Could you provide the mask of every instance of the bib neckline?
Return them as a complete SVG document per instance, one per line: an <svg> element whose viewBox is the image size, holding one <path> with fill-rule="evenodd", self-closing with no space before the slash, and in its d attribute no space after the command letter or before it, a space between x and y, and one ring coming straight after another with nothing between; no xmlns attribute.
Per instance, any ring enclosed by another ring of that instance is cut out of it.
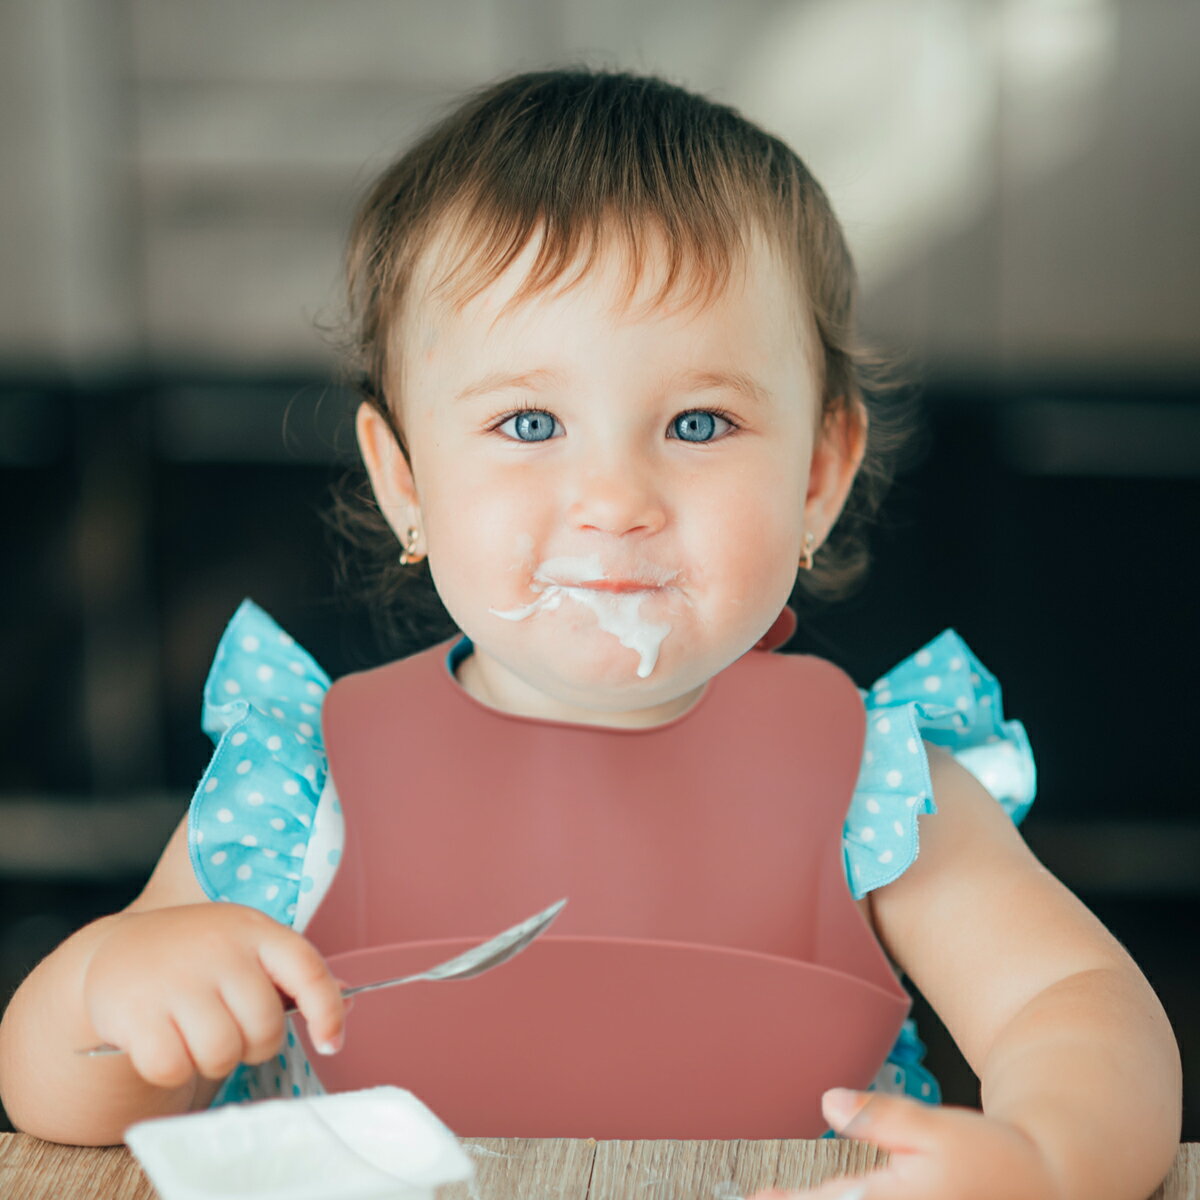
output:
<svg viewBox="0 0 1200 1200"><path fill-rule="evenodd" d="M676 728L689 720L708 704L710 698L721 677L730 667L709 679L700 695L688 709L667 721L646 727L625 727L573 721L508 712L488 705L470 693L458 680L455 674L456 669L474 650L473 642L466 634L460 634L458 638L445 644L448 648L441 660L443 669L437 673L450 687L463 703L492 717L528 725L563 728L588 733L630 736L637 735L652 735Z"/></svg>

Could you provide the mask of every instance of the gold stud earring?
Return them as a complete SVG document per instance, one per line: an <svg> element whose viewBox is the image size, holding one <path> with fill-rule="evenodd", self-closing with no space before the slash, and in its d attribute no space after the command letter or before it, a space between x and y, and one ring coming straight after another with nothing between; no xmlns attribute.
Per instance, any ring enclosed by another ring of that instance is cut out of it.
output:
<svg viewBox="0 0 1200 1200"><path fill-rule="evenodd" d="M406 531L403 548L399 556L399 563L405 566L418 563L424 559L427 555L416 553L416 547L419 536L419 529L410 526Z"/></svg>
<svg viewBox="0 0 1200 1200"><path fill-rule="evenodd" d="M804 553L800 560L799 565L801 569L811 570L813 566L813 545L815 541L815 535L810 531L805 534L804 549Z"/></svg>

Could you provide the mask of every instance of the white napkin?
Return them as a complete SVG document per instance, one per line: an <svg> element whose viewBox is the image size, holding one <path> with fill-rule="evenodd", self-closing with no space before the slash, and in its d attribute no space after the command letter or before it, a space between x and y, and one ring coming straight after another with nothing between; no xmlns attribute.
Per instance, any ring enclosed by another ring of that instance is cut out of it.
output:
<svg viewBox="0 0 1200 1200"><path fill-rule="evenodd" d="M474 1166L451 1131L413 1094L397 1087L383 1086L351 1092L229 1105L198 1113L139 1122L126 1129L125 1140L164 1200L384 1200L433 1200L438 1185L473 1178Z"/></svg>

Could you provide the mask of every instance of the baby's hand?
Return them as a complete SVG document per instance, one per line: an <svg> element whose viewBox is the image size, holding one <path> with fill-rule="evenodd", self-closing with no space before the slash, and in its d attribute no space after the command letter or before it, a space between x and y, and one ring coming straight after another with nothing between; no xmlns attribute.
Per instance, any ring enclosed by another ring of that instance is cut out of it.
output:
<svg viewBox="0 0 1200 1200"><path fill-rule="evenodd" d="M962 1107L929 1105L913 1099L880 1093L845 1093L839 1089L826 1095L823 1109L831 1127L845 1136L873 1143L889 1153L889 1166L861 1176L831 1180L812 1190L792 1192L773 1190L758 1192L747 1200L886 1200L1060 1200L1061 1191L1039 1147L1024 1131L1008 1123ZM839 1112L839 1095L850 1103ZM856 1113L853 1104L867 1101Z"/></svg>
<svg viewBox="0 0 1200 1200"><path fill-rule="evenodd" d="M213 1080L225 1077L239 1062L260 1063L279 1051L285 1035L284 1000L292 998L306 1019L315 1044L329 1054L340 1048L345 1011L339 988L318 951L304 937L254 909L231 903L205 903L123 913L93 952L83 976L85 1009L99 1038L127 1051L134 1070L149 1083L166 1088L179 1087L198 1074Z"/></svg>

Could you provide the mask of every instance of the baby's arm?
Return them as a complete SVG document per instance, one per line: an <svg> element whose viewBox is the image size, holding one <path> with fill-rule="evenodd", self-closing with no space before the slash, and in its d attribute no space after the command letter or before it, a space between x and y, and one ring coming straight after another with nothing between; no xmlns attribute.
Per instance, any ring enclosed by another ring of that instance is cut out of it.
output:
<svg viewBox="0 0 1200 1200"><path fill-rule="evenodd" d="M14 995L0 1024L0 1096L16 1127L50 1140L94 1146L121 1142L125 1128L135 1120L205 1107L238 1061L261 1062L279 1050L285 1031L280 989L295 998L317 1039L335 1043L342 1031L343 1007L338 988L318 953L304 938L258 911L240 905L209 902L197 883L188 858L185 821L176 829L143 892L124 911L103 917L75 933L35 968ZM74 1051L106 1041L130 1050L125 1056L80 1057Z"/></svg>
<svg viewBox="0 0 1200 1200"><path fill-rule="evenodd" d="M928 746L937 813L920 819L920 857L899 879L871 894L876 929L887 951L936 1010L980 1080L983 1115L1020 1131L1037 1147L1063 1200L1140 1200L1154 1190L1171 1167L1180 1137L1182 1077L1178 1047L1161 1003L1129 955L1093 914L1034 858L1004 812L975 778L945 751ZM870 1140L883 1129L887 1096L872 1117L870 1102L847 1133Z"/></svg>

